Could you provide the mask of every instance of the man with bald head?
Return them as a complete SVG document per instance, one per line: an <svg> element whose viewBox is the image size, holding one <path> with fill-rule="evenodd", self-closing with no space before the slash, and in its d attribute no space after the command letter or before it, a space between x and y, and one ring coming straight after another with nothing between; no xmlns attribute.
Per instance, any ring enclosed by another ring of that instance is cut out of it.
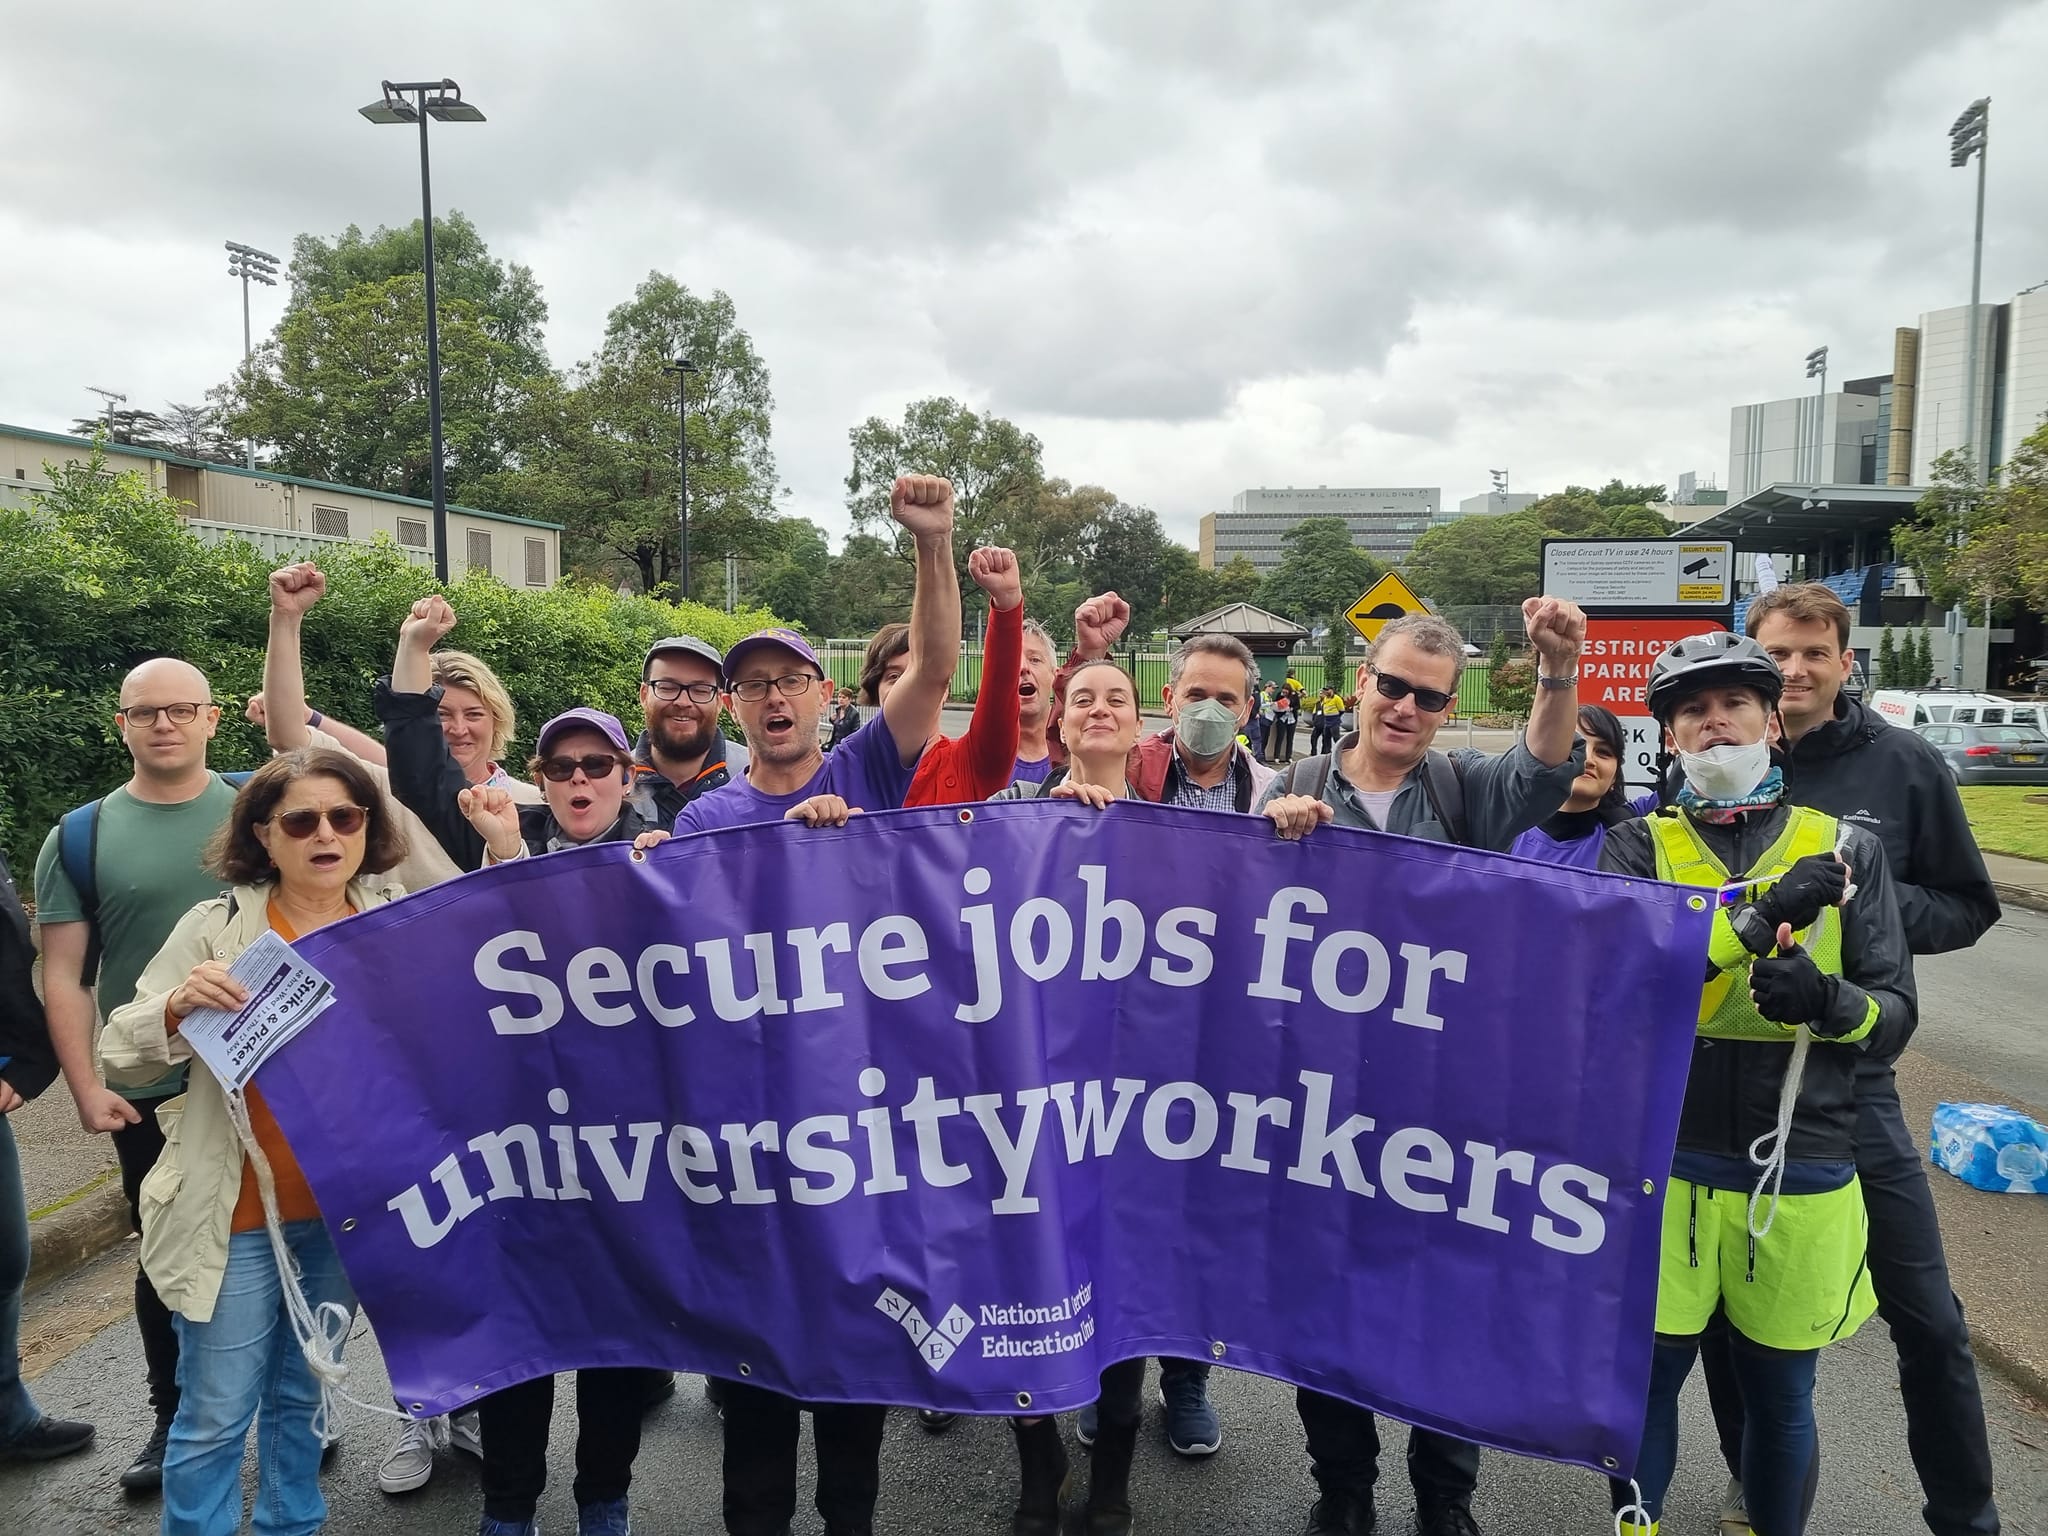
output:
<svg viewBox="0 0 2048 1536"><path fill-rule="evenodd" d="M165 1144L157 1118L159 1104L183 1091L183 1068L125 1097L103 1086L94 1067L95 1024L133 997L138 976L188 909L218 894L220 881L202 871L202 850L227 817L237 791L207 766L207 750L221 717L205 675L183 660L165 657L145 661L124 678L113 722L131 758L131 775L90 810L91 836L85 842L89 880L75 881L61 850L61 827L51 829L37 860L35 885L42 938L47 1015L55 1054L85 1130L112 1134L134 1226L139 1233L139 1188ZM144 1348L155 1430L120 1482L133 1494L159 1490L165 1433L177 1407L177 1340L170 1314L138 1267L134 1302Z"/></svg>

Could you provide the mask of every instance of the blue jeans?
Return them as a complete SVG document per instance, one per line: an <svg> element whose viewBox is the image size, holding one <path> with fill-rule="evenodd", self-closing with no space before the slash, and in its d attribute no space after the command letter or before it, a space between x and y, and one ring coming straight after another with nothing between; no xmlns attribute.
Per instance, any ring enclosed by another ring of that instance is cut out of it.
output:
<svg viewBox="0 0 2048 1536"><path fill-rule="evenodd" d="M1812 1501L1809 1479L1816 1466L1818 1439L1812 1399L1819 1351L1784 1351L1757 1344L1728 1328L1729 1355L1748 1415L1740 1455L1740 1476L1752 1525L1769 1536L1795 1536L1804 1531ZM1637 1475L1644 1505L1653 1518L1661 1517L1663 1500L1676 1467L1678 1451L1678 1398L1700 1348L1700 1338L1658 1335L1653 1358L1650 1397ZM1618 1509L1628 1493L1627 1484L1611 1484Z"/></svg>
<svg viewBox="0 0 2048 1536"><path fill-rule="evenodd" d="M264 1230L232 1234L225 1274L211 1320L199 1324L178 1316L180 1403L171 1425L164 1464L162 1536L234 1536L242 1524L241 1471L248 1428L257 1415L258 1486L250 1527L261 1536L308 1536L322 1527L328 1513L318 1480L322 1446L312 1427L320 1390L294 1336L284 1307L282 1282ZM301 1272L302 1288L311 1306L333 1301L353 1310L354 1299L329 1234L321 1220L287 1222L282 1231Z"/></svg>
<svg viewBox="0 0 2048 1536"><path fill-rule="evenodd" d="M19 1375L19 1334L24 1288L30 1257L26 1200L15 1139L6 1115L0 1117L0 1443L15 1438L37 1425L41 1416Z"/></svg>

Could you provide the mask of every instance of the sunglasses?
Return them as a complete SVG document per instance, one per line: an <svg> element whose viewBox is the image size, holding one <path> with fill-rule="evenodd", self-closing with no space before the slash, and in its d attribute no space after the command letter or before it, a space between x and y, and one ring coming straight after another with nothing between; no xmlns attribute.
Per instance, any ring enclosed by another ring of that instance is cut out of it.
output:
<svg viewBox="0 0 2048 1536"><path fill-rule="evenodd" d="M604 778L614 772L622 760L614 754L593 754L580 757L557 756L543 759L539 765L540 771L548 781L564 784L571 780L580 767L587 779L594 781Z"/></svg>
<svg viewBox="0 0 2048 1536"><path fill-rule="evenodd" d="M281 813L269 820L294 840L304 840L314 835L324 818L338 836L352 836L364 828L368 814L365 808L352 804L321 809L302 809Z"/></svg>
<svg viewBox="0 0 2048 1536"><path fill-rule="evenodd" d="M1455 701L1456 694L1415 685L1396 675L1384 673L1369 665L1368 670L1374 678L1378 692L1387 699L1396 701L1412 695L1419 710L1428 713L1442 713Z"/></svg>

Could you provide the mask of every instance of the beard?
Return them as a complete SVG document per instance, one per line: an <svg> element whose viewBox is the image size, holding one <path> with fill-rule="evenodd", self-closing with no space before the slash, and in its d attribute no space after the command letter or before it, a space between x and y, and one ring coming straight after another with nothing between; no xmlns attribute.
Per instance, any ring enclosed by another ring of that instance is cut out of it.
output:
<svg viewBox="0 0 2048 1536"><path fill-rule="evenodd" d="M692 721L671 716L662 716L649 723L649 740L654 750L664 756L676 760L688 760L705 755L718 733L716 715Z"/></svg>

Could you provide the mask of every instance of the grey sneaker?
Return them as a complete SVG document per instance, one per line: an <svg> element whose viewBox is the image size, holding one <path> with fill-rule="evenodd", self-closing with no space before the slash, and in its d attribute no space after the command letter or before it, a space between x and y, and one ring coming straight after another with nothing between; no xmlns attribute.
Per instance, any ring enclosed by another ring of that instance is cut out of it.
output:
<svg viewBox="0 0 2048 1536"><path fill-rule="evenodd" d="M450 1445L450 1431L445 1417L408 1421L390 1448L378 1471L378 1487L387 1494L409 1493L425 1486L432 1477L435 1452Z"/></svg>
<svg viewBox="0 0 2048 1536"><path fill-rule="evenodd" d="M1728 1484L1718 1516L1718 1529L1721 1536L1750 1536L1751 1529L1743 1487L1739 1480L1731 1479Z"/></svg>
<svg viewBox="0 0 2048 1536"><path fill-rule="evenodd" d="M447 1447L481 1460L483 1455L478 1411L471 1409L450 1415L446 1421L448 1428Z"/></svg>

